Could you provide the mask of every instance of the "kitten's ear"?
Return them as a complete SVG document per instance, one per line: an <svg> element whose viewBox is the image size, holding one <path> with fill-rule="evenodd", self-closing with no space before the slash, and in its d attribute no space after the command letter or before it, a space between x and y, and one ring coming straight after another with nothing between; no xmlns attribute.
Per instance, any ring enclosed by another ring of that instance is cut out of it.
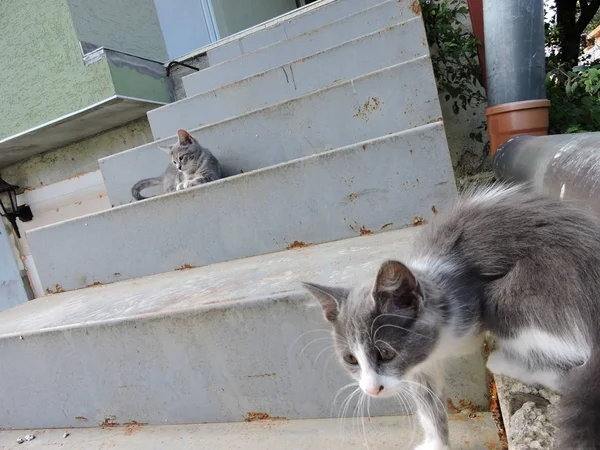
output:
<svg viewBox="0 0 600 450"><path fill-rule="evenodd" d="M186 131L182 129L179 129L177 135L178 133L178 136L179 144L183 145L192 143L192 136Z"/></svg>
<svg viewBox="0 0 600 450"><path fill-rule="evenodd" d="M373 296L377 304L384 309L391 307L398 309L417 305L422 294L419 284L416 278L409 268L397 261L387 261L380 267L373 290Z"/></svg>
<svg viewBox="0 0 600 450"><path fill-rule="evenodd" d="M171 148L170 146L162 146L160 145L158 146L160 150L164 151L165 153L170 154Z"/></svg>
<svg viewBox="0 0 600 450"><path fill-rule="evenodd" d="M303 282L302 284L304 288L308 290L319 303L323 309L325 317L328 321L333 322L337 319L342 302L348 297L348 290L341 288L324 286L311 283Z"/></svg>

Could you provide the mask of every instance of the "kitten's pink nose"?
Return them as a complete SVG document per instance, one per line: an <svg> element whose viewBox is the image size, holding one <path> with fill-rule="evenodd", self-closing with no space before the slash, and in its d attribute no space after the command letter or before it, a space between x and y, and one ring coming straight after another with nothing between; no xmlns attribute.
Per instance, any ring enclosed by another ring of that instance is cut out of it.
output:
<svg viewBox="0 0 600 450"><path fill-rule="evenodd" d="M377 396L384 388L385 387L381 385L379 386L375 386L366 388L365 390L367 393L368 394L372 396Z"/></svg>

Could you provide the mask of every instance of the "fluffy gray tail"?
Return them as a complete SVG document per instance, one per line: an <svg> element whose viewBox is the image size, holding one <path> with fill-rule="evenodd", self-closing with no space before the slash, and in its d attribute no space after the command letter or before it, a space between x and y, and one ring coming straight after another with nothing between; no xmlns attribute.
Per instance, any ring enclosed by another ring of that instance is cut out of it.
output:
<svg viewBox="0 0 600 450"><path fill-rule="evenodd" d="M600 356L595 350L593 356L582 366L573 369L565 381L563 394L560 401L559 433L556 449L577 450L600 449L600 391L598 384L600 377Z"/></svg>
<svg viewBox="0 0 600 450"><path fill-rule="evenodd" d="M151 178L143 179L134 184L134 185L131 189L131 193L133 197L137 200L143 200L151 197L145 197L141 195L141 191L149 187L158 185L162 184L163 180L162 176L160 177L155 177Z"/></svg>

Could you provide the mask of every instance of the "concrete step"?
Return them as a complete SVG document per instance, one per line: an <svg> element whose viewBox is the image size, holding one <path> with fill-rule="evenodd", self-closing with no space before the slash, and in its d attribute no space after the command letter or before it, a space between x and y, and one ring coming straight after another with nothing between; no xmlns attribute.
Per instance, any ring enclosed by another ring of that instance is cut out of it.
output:
<svg viewBox="0 0 600 450"><path fill-rule="evenodd" d="M368 448L372 450L396 450L400 448L411 448L409 444L419 442L420 434L414 425L416 421L406 416L391 417L365 418L353 422L351 418L343 422L335 419L305 420L267 419L246 423L181 425L169 426L149 426L134 424L127 426L103 428L30 430L35 433L36 439L27 443L27 450L43 449L59 447L64 450L102 450L107 449L146 450L268 450L338 450L350 448ZM501 448L496 428L490 413L479 413L472 419L460 414L450 416L450 427L451 447L455 450L488 450ZM0 448L7 450L24 449L16 443L16 439L26 434L20 431L0 431ZM70 433L67 438L62 437L65 432Z"/></svg>
<svg viewBox="0 0 600 450"><path fill-rule="evenodd" d="M352 237L361 234L410 226L416 217L430 217L434 204L439 210L455 198L456 193L452 168L442 122L432 124L332 151L311 156L178 192L29 231L27 237L43 288L51 291L77 289L92 285L171 271L183 266L199 266L283 250L297 241L311 244Z"/></svg>
<svg viewBox="0 0 600 450"><path fill-rule="evenodd" d="M321 1L314 3L263 24L258 25L248 32L244 32L238 39L227 39L226 42L208 51L208 59L211 66L230 60L272 44L321 27L335 21L381 3L382 0L335 0L328 3Z"/></svg>
<svg viewBox="0 0 600 450"><path fill-rule="evenodd" d="M429 57L422 57L405 63L365 75L301 97L274 105L240 116L189 131L220 160L226 176L254 170L313 154L356 143L441 120L441 113L436 85ZM175 136L101 159L99 163L111 203L115 206L132 202L130 187L140 179L160 175L171 161L157 146L171 144L177 140Z"/></svg>
<svg viewBox="0 0 600 450"><path fill-rule="evenodd" d="M156 140L174 135L179 128L190 129L243 114L256 109L301 96L319 89L416 58L430 54L421 18L416 17L404 23L392 26L307 57L262 73L148 112L151 129ZM406 39L407 36L416 37L420 36L424 39Z"/></svg>
<svg viewBox="0 0 600 450"><path fill-rule="evenodd" d="M359 12L319 28L268 46L234 59L207 68L184 77L183 81L186 93L188 97L213 89L291 62L345 42L398 23L403 22L417 16L409 1L390 0L381 4ZM407 36L416 46L421 36Z"/></svg>
<svg viewBox="0 0 600 450"><path fill-rule="evenodd" d="M402 258L417 230L412 228L207 266L44 297L0 313L0 423L3 429L86 427L115 423L171 424L242 421L255 411L289 419L337 417L335 394L349 382L347 372L334 361L326 362L332 354L329 327L324 321L320 307L297 284L301 280L344 285L375 274L380 263L387 258ZM472 402L486 410L488 391L483 356L478 353L452 362L447 368L448 394L457 405ZM396 401L371 402L371 416L405 413ZM181 248L200 237L199 231L182 237ZM148 248L137 248L140 259L149 257L142 252Z"/></svg>

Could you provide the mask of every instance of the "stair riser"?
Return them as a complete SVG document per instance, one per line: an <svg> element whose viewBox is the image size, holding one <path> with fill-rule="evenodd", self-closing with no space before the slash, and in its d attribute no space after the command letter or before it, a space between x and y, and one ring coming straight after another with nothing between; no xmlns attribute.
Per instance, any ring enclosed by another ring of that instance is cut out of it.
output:
<svg viewBox="0 0 600 450"><path fill-rule="evenodd" d="M213 183L117 208L94 215L30 231L27 236L43 287L54 291L57 285L66 290L171 271L186 265L199 266L283 250L295 242L318 243L352 237L362 234L412 225L415 217L431 217L433 206L442 207L455 198L454 180L442 123L438 122L417 129ZM59 261L55 250L57 241L61 247Z"/></svg>
<svg viewBox="0 0 600 450"><path fill-rule="evenodd" d="M265 27L239 39L234 40L208 51L208 58L211 66L236 58L282 40L288 39L311 30L319 28L325 25L356 13L360 11L376 5L382 3L382 0L337 0L324 6L315 8L274 25Z"/></svg>
<svg viewBox="0 0 600 450"><path fill-rule="evenodd" d="M410 19L416 16L409 2L404 1L390 0L390 1L366 10L320 28L284 41L279 42L246 55L200 71L183 78L187 97L202 93L239 80L291 62L384 28ZM421 36L406 36L410 40L420 40Z"/></svg>
<svg viewBox="0 0 600 450"><path fill-rule="evenodd" d="M441 115L435 82L429 57L419 59L370 74L366 76L296 99L215 124L194 130L188 130L216 155L228 174L237 174L266 167L305 156L356 143L415 127L441 119ZM113 206L131 203L131 186L140 179L161 174L169 163L168 157L158 148L158 144L174 143L174 137L104 158L99 161L109 197Z"/></svg>
<svg viewBox="0 0 600 450"><path fill-rule="evenodd" d="M60 330L0 340L0 358L15 364L0 364L0 425L5 429L19 428L87 427L101 425L107 417L114 423L170 424L241 421L252 411L290 419L336 417L338 412L332 406L336 392L349 382L346 373L334 359L329 340L319 340L305 348L314 339L329 336L324 332L304 333L311 330L327 329L320 310L311 299L295 295L238 304L234 307L225 304L210 310L184 310L179 313L150 319L143 316L129 321ZM481 355L454 362L448 370L449 395L456 400L461 399L485 406L485 373ZM396 400L371 402L371 415L404 413ZM119 299L113 299L117 308Z"/></svg>
<svg viewBox="0 0 600 450"><path fill-rule="evenodd" d="M240 115L259 108L302 96L316 90L422 56L428 55L428 48L421 18L415 18L408 21L346 43L331 49L257 75L149 112L148 117L155 140L175 135L179 128L194 128ZM423 36L422 40L402 39L407 36L419 36Z"/></svg>

